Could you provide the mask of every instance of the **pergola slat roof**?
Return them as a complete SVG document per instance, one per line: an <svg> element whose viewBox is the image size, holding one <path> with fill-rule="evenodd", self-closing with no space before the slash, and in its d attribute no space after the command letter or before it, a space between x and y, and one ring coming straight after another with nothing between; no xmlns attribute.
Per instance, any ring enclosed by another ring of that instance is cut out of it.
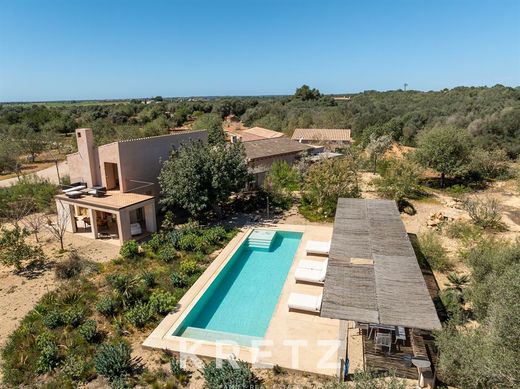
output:
<svg viewBox="0 0 520 389"><path fill-rule="evenodd" d="M321 316L325 317L378 324L393 325L431 330L441 327L435 308L427 289L420 267L394 201L385 200L339 199L336 214L327 272L324 288ZM367 259L369 263L364 262L356 263L356 259Z"/></svg>

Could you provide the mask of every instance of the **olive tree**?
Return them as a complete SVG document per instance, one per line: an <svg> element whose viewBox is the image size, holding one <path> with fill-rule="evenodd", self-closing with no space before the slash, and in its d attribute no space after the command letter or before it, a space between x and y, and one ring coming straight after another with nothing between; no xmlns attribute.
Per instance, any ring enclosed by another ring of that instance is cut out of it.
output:
<svg viewBox="0 0 520 389"><path fill-rule="evenodd" d="M360 197L360 190L358 182L358 173L355 161L349 157L342 157L340 158L329 158L310 166L306 175L303 187L303 201L316 212L327 217L331 217L335 212L337 204L338 198L343 197Z"/></svg>
<svg viewBox="0 0 520 389"><path fill-rule="evenodd" d="M440 184L444 189L446 176L458 177L463 176L467 172L470 159L470 154L471 140L466 132L462 130L450 127L438 127L421 133L418 138L418 147L416 151L415 156L419 162L425 167L438 171L440 174Z"/></svg>

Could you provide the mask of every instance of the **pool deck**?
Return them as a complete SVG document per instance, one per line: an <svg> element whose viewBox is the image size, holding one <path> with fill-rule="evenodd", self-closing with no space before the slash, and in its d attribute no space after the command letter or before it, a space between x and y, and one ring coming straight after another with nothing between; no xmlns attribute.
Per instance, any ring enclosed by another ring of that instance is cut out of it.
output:
<svg viewBox="0 0 520 389"><path fill-rule="evenodd" d="M305 255L305 247L307 240L316 240L329 241L332 236L332 227L320 226L290 225L284 224L274 227L260 228L266 230L291 231L304 232L264 339L264 343L255 348L228 344L217 344L213 342L191 339L172 335L199 299L226 264L233 254L247 238L253 229L242 230L222 251L195 283L180 300L176 311L166 316L144 342L142 347L199 356L205 359L212 358L227 358L232 355L241 360L260 366L270 367L278 365L287 369L302 371L323 375L334 376L339 374L339 360L345 356L347 329L347 323L332 319L323 318L316 314L289 311L286 305L291 292L319 295L322 291L322 287L318 285L295 283L294 276L299 260L305 258L324 261L325 257Z"/></svg>

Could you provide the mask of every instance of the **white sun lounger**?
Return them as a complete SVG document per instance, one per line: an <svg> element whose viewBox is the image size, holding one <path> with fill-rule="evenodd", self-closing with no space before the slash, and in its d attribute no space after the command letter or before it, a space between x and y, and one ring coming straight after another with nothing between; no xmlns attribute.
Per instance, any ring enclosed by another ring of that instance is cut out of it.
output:
<svg viewBox="0 0 520 389"><path fill-rule="evenodd" d="M328 265L328 258L324 261L319 261L303 259L299 261L298 268L309 269L317 270L321 270Z"/></svg>
<svg viewBox="0 0 520 389"><path fill-rule="evenodd" d="M319 270L313 269L297 268L295 274L295 280L300 282L304 282L320 284L324 283L327 269L325 266L323 269Z"/></svg>
<svg viewBox="0 0 520 389"><path fill-rule="evenodd" d="M328 242L318 241L309 240L306 245L305 249L308 255L309 254L327 255L329 254L331 242L329 240Z"/></svg>
<svg viewBox="0 0 520 389"><path fill-rule="evenodd" d="M291 293L288 300L288 308L296 310L312 312L320 312L321 308L322 298L322 293L318 296L296 293Z"/></svg>

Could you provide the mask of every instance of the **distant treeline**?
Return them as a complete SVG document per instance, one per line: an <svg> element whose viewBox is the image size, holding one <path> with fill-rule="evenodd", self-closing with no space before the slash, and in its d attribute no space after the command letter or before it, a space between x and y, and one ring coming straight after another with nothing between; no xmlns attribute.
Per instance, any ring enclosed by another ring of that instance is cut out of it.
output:
<svg viewBox="0 0 520 389"><path fill-rule="evenodd" d="M14 134L11 138L34 133L68 133L79 127L93 127L98 144L106 143L116 139L125 139L141 136L150 136L166 133L169 128L182 126L205 114L211 113L224 118L231 113L239 116L246 126L259 126L281 131L290 135L295 128L315 127L328 128L352 128L354 137L361 143L365 142L372 133L387 134L406 145L414 146L418 132L438 126L452 126L470 132L477 145L487 149L502 148L512 157L520 155L520 89L497 85L493 87L460 87L433 92L405 91L391 91L385 92L369 91L349 95L350 99L338 100L305 86L299 88L293 96L275 97L223 97L188 99L164 99L159 96L145 100L132 100L111 103L103 102L85 102L57 104L0 104L0 135Z"/></svg>

